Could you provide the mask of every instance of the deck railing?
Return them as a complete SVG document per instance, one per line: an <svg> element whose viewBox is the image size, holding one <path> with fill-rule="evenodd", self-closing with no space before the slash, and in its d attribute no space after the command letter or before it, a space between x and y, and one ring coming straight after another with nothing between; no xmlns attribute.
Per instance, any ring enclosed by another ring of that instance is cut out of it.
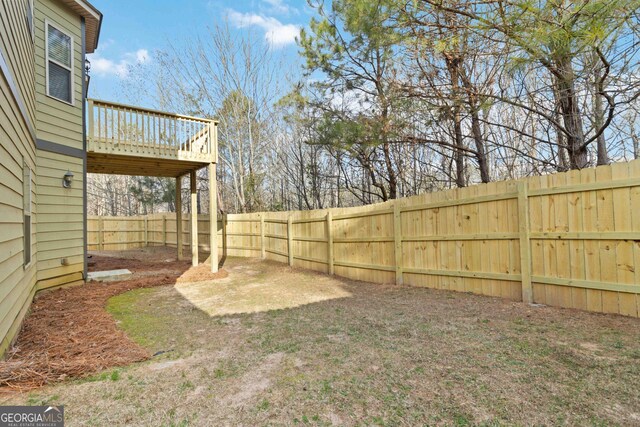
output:
<svg viewBox="0 0 640 427"><path fill-rule="evenodd" d="M217 151L216 122L211 120L186 116L93 99L88 99L88 110L87 143L89 152L118 155L150 157L202 162L214 162Z"/></svg>

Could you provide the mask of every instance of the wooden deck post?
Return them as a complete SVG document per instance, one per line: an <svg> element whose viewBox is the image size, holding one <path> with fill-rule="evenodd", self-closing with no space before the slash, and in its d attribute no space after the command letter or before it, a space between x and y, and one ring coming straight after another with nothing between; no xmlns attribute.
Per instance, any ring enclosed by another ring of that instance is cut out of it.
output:
<svg viewBox="0 0 640 427"><path fill-rule="evenodd" d="M531 275L531 258L530 235L530 226L528 196L528 184L522 181L518 183L518 211L520 258L522 287L522 298L523 302L529 304L533 303L533 293Z"/></svg>
<svg viewBox="0 0 640 427"><path fill-rule="evenodd" d="M208 168L209 178L209 212L210 234L210 251L211 271L215 273L218 271L218 253L217 214L217 198L216 163L210 163Z"/></svg>
<svg viewBox="0 0 640 427"><path fill-rule="evenodd" d="M191 212L190 218L191 224L191 241L192 263L193 266L197 266L199 262L198 255L198 235L197 202L197 194L196 175L196 171L191 171L190 174Z"/></svg>
<svg viewBox="0 0 640 427"><path fill-rule="evenodd" d="M182 180L182 176L178 176L176 179L176 198L175 202L176 214L176 240L178 259L180 261L184 259L183 252L182 221L182 200L181 196Z"/></svg>
<svg viewBox="0 0 640 427"><path fill-rule="evenodd" d="M333 241L332 218L332 211L328 211L326 217L327 237L328 251L327 255L328 259L327 258L328 266L328 275L334 275L334 248Z"/></svg>
<svg viewBox="0 0 640 427"><path fill-rule="evenodd" d="M401 216L400 201L397 199L393 201L394 215L394 241L395 263L395 267L396 285L402 285L403 283L402 254L402 233Z"/></svg>
<svg viewBox="0 0 640 427"><path fill-rule="evenodd" d="M289 266L293 266L293 245L292 224L292 217L293 216L289 215L287 221L287 229L288 251L288 260Z"/></svg>

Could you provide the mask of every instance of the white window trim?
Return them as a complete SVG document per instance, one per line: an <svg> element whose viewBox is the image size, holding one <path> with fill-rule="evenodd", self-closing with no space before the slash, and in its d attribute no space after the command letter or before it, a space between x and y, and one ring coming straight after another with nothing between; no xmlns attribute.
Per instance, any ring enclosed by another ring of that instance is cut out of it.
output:
<svg viewBox="0 0 640 427"><path fill-rule="evenodd" d="M46 86L46 96L47 96L58 101L69 105L74 106L75 97L74 54L74 37L69 33L61 29L62 27L47 19L45 19L45 64L46 68L45 72ZM70 71L71 75L70 85L71 97L71 103L63 100L49 94L49 63L50 61L59 66ZM62 64L55 60L49 58L48 41L48 27L50 26L70 38L71 50L70 54L71 64L70 68L63 64Z"/></svg>

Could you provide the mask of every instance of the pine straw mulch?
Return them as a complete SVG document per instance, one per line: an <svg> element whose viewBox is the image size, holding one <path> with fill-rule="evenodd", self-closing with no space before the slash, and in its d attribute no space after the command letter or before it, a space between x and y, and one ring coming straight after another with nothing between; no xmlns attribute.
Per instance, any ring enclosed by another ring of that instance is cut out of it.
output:
<svg viewBox="0 0 640 427"><path fill-rule="evenodd" d="M35 298L17 340L9 352L7 359L0 362L0 391L27 390L65 379L84 377L112 367L123 366L148 359L152 356L148 351L130 339L116 324L114 319L105 309L108 299L129 290L174 284L178 281L195 281L219 279L227 276L227 271L221 270L213 275L209 270L209 265L204 264L189 269L189 261L173 262L144 261L128 259L94 256L95 271L128 267L135 275L129 280L108 283L90 282L82 286L59 289L43 293Z"/></svg>

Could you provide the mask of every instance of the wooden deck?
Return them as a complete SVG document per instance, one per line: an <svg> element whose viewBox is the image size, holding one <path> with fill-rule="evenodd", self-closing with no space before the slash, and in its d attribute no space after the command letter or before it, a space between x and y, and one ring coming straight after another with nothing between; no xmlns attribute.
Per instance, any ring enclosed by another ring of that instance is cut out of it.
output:
<svg viewBox="0 0 640 427"><path fill-rule="evenodd" d="M217 130L215 121L175 114L110 102L88 99L87 157L87 172L95 173L148 176L179 177L217 161Z"/></svg>
<svg viewBox="0 0 640 427"><path fill-rule="evenodd" d="M194 266L198 264L198 223L197 212L193 207L197 206L197 170L207 166L209 177L216 177L217 149L217 123L212 120L192 117L92 99L87 100L88 113L87 134L87 172L93 173L143 176L176 177L176 223L182 225L182 176L189 174L191 201L191 236L192 262ZM211 248L211 272L218 272L218 256L217 245ZM182 227L177 227L178 259L182 259ZM216 179L208 179L209 195L217 194ZM217 212L217 197L209 197L209 212ZM210 225L210 234L214 235L217 230L215 220Z"/></svg>

